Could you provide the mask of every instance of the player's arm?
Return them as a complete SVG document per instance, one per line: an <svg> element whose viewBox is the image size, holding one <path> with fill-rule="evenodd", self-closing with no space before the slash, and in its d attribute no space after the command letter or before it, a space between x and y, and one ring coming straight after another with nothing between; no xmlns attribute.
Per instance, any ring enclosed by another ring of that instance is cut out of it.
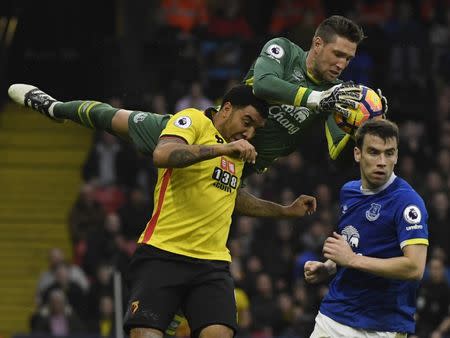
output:
<svg viewBox="0 0 450 338"><path fill-rule="evenodd" d="M324 262L314 261L307 261L304 266L304 273L305 281L309 283L319 283L324 281L336 273L337 269L337 265L332 260L328 260Z"/></svg>
<svg viewBox="0 0 450 338"><path fill-rule="evenodd" d="M352 250L344 237L334 232L332 236L328 237L324 243L323 252L326 258L332 260L338 265L349 268L355 269L366 272L386 278L408 280L421 280L425 267L427 252L427 245L423 244L416 244L408 245L403 247L403 256L388 258L378 258L359 255Z"/></svg>
<svg viewBox="0 0 450 338"><path fill-rule="evenodd" d="M153 161L156 167L163 168L183 168L202 161L211 159L223 155L237 158L250 163L254 163L256 156L255 148L247 141L242 139L227 144L207 145L188 144L183 138L174 136L161 136L161 137L153 153Z"/></svg>
<svg viewBox="0 0 450 338"><path fill-rule="evenodd" d="M114 134L123 138L124 139L129 139L129 118L132 112L133 111L123 109L119 109L121 110L116 111L111 120L111 128Z"/></svg>
<svg viewBox="0 0 450 338"><path fill-rule="evenodd" d="M254 66L253 89L256 96L272 101L298 106L302 105L306 105L306 101L311 91L310 89L296 85L282 79L291 54L291 46L289 40L282 38L275 38L266 43L262 50L260 55L257 59Z"/></svg>
<svg viewBox="0 0 450 338"><path fill-rule="evenodd" d="M313 196L302 195L289 205L285 206L269 201L258 198L243 189L238 189L237 197L235 207L235 211L243 215L255 217L269 217L286 218L301 217L312 214L316 209L316 200Z"/></svg>

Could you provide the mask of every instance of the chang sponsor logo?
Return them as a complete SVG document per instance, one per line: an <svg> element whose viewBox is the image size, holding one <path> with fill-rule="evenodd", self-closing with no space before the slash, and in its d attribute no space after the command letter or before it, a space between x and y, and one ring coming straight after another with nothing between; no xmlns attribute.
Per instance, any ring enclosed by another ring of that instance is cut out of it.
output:
<svg viewBox="0 0 450 338"><path fill-rule="evenodd" d="M276 121L287 130L290 135L297 133L300 129L300 124L302 123L310 116L311 112L308 108L304 107L297 107L290 105L277 105L269 107L269 119Z"/></svg>

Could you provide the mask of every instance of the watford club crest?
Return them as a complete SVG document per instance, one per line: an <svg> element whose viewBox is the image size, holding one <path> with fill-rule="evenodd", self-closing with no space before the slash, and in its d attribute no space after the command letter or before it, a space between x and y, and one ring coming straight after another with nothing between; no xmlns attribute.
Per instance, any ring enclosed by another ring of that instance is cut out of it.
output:
<svg viewBox="0 0 450 338"><path fill-rule="evenodd" d="M139 301L135 301L131 303L131 314L134 315L137 311L139 307Z"/></svg>

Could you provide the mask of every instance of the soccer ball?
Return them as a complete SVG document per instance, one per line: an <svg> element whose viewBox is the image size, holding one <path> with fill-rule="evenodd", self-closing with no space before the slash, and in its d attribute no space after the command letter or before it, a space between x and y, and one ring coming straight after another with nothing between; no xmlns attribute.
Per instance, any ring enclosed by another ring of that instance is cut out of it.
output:
<svg viewBox="0 0 450 338"><path fill-rule="evenodd" d="M349 110L357 114L351 114L350 118L345 118L338 113L333 113L335 121L339 128L348 134L353 135L357 128L364 122L369 119L376 118L382 119L383 112L381 99L375 91L368 87L361 85L359 86L362 87L362 98L357 109L349 108Z"/></svg>

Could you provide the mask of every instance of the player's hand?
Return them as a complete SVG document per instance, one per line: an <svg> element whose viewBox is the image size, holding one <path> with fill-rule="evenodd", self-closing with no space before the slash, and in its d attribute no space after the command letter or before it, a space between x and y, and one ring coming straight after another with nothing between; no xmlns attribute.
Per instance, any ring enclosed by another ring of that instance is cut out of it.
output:
<svg viewBox="0 0 450 338"><path fill-rule="evenodd" d="M304 266L304 277L306 282L311 283L319 283L327 279L330 275L325 263L324 263L317 261L307 261Z"/></svg>
<svg viewBox="0 0 450 338"><path fill-rule="evenodd" d="M329 89L325 91L321 92L317 109L322 112L329 113L336 112L340 114L345 118L351 117L352 112L348 109L351 108L355 109L358 107L359 103L362 98L362 89L360 86L356 85L351 82L336 85Z"/></svg>
<svg viewBox="0 0 450 338"><path fill-rule="evenodd" d="M345 267L349 267L352 261L356 255L351 248L344 237L334 231L333 233L334 234L326 239L323 247L323 251L324 257L333 261L338 265Z"/></svg>
<svg viewBox="0 0 450 338"><path fill-rule="evenodd" d="M254 164L256 159L257 153L253 145L246 140L242 139L241 140L233 141L223 146L225 150L224 155L228 155L228 156L241 159L242 161Z"/></svg>
<svg viewBox="0 0 450 338"><path fill-rule="evenodd" d="M286 217L302 217L306 215L310 215L315 212L317 207L317 203L316 198L311 196L305 195L301 195L292 203L288 206L284 206L284 213Z"/></svg>
<svg viewBox="0 0 450 338"><path fill-rule="evenodd" d="M382 103L382 107L384 118L386 118L386 115L388 111L388 102L386 97L385 96L384 97L380 88L377 89L377 94L378 94L380 98Z"/></svg>

